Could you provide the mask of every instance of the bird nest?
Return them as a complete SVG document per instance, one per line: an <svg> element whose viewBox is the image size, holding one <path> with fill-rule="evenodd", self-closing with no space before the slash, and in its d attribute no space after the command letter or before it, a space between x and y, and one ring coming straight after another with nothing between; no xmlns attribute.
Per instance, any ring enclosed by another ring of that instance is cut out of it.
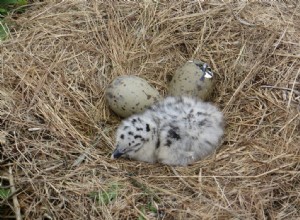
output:
<svg viewBox="0 0 300 220"><path fill-rule="evenodd" d="M35 2L22 14L13 14L5 18L10 25L9 38L1 43L0 130L1 189L11 189L8 197L1 196L0 218L35 219L266 219L295 219L300 216L300 154L299 147L300 71L299 58L300 12L297 1L259 1L227 3L220 1L115 1L54 1ZM110 156L114 146L114 133L121 119L108 108L104 98L105 87L115 78L126 74L139 76L145 79L162 94L166 95L168 81L177 68L189 59L199 59L209 64L214 71L217 83L211 101L222 110L226 119L226 128L221 147L212 155L187 167L177 167L126 160L111 160Z"/></svg>

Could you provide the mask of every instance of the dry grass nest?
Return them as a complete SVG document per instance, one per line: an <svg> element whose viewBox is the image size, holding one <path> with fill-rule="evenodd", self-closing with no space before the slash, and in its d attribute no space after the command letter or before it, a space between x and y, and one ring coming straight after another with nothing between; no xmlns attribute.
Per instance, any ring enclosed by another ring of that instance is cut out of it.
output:
<svg viewBox="0 0 300 220"><path fill-rule="evenodd" d="M0 176L1 188L11 188L13 194L1 200L0 218L35 219L296 219L300 217L300 139L299 135L300 87L300 7L297 1L261 1L226 3L219 1L103 1L56 1L35 2L22 14L13 14L5 18L11 25L8 39L1 42L0 133L1 148L0 155L1 172ZM108 108L104 98L105 87L116 77L128 74L142 77L159 90L161 94L166 95L168 79L178 67L190 59L200 59L210 64L216 75L217 84L212 100L224 113L227 125L222 145L215 154L188 167L176 167L125 160L111 160L110 155L114 146L114 133L121 119Z"/></svg>

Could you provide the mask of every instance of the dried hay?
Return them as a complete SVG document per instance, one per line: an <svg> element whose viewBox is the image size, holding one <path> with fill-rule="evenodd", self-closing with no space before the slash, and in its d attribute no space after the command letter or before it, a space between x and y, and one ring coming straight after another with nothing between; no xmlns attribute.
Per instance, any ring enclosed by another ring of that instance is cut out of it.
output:
<svg viewBox="0 0 300 220"><path fill-rule="evenodd" d="M118 1L112 3L92 1L52 1L34 4L24 14L7 17L14 26L9 39L1 43L1 88L0 93L1 183L6 186L11 178L16 189L15 195L2 202L1 218L18 215L18 201L20 206L20 212L24 219L295 219L300 217L300 153L299 149L300 69L299 61L300 55L300 9L297 1L285 3L274 1L224 3L220 1L174 1L169 3L161 1L128 2ZM114 142L113 136L120 119L109 110L104 101L104 89L117 75L132 74L145 78L164 95L166 91L168 78L182 63L191 58L201 59L209 63L217 74L218 82L213 100L224 112L227 122L226 133L222 146L215 154L188 167L174 168L157 164L149 164L125 160L111 161L110 156Z"/></svg>

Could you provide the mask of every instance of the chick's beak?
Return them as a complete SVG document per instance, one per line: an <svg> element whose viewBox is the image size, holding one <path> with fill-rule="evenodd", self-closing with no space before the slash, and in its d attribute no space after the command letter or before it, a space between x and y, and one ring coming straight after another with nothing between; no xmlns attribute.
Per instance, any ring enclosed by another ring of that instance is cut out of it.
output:
<svg viewBox="0 0 300 220"><path fill-rule="evenodd" d="M112 154L111 158L114 159L116 159L122 156L124 154L122 153L116 148Z"/></svg>

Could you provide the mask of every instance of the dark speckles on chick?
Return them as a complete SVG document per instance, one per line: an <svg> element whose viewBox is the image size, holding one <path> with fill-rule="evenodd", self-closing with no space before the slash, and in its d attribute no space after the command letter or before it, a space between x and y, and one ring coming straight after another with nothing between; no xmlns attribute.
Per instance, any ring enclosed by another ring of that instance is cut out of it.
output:
<svg viewBox="0 0 300 220"><path fill-rule="evenodd" d="M201 112L197 112L196 115L199 116L204 114Z"/></svg>
<svg viewBox="0 0 300 220"><path fill-rule="evenodd" d="M211 147L215 146L210 142L206 140L205 143Z"/></svg>
<svg viewBox="0 0 300 220"><path fill-rule="evenodd" d="M191 103L186 103L186 105L189 109L191 107Z"/></svg>
<svg viewBox="0 0 300 220"><path fill-rule="evenodd" d="M175 104L171 103L168 103L166 104L168 108L170 108Z"/></svg>
<svg viewBox="0 0 300 220"><path fill-rule="evenodd" d="M151 128L150 130L150 125L148 124L146 124L146 131L149 132L150 132Z"/></svg>
<svg viewBox="0 0 300 220"><path fill-rule="evenodd" d="M156 148L157 150L160 146L160 138L158 137L156 144Z"/></svg>
<svg viewBox="0 0 300 220"><path fill-rule="evenodd" d="M203 120L198 123L199 128L200 127L205 126L207 127L211 126L211 122L210 122L206 119Z"/></svg>
<svg viewBox="0 0 300 220"><path fill-rule="evenodd" d="M198 123L199 126L203 126L207 124L208 121L205 119L201 121Z"/></svg>
<svg viewBox="0 0 300 220"><path fill-rule="evenodd" d="M168 147L170 147L172 143L172 141L168 139L167 138L166 145Z"/></svg>
<svg viewBox="0 0 300 220"><path fill-rule="evenodd" d="M124 139L124 134L121 134L120 137L122 139Z"/></svg>
<svg viewBox="0 0 300 220"><path fill-rule="evenodd" d="M209 114L201 112L197 112L196 115L198 116L202 116L200 115L205 116L209 116Z"/></svg>
<svg viewBox="0 0 300 220"><path fill-rule="evenodd" d="M141 141L145 142L149 142L149 139L148 138L144 139L146 138L141 138Z"/></svg>
<svg viewBox="0 0 300 220"><path fill-rule="evenodd" d="M181 138L179 134L177 133L179 129L178 127L174 127L176 128L171 128L168 132L168 137L173 139L180 140Z"/></svg>
<svg viewBox="0 0 300 220"><path fill-rule="evenodd" d="M178 102L181 103L185 103L183 97L181 96L179 97L177 97L177 104Z"/></svg>

